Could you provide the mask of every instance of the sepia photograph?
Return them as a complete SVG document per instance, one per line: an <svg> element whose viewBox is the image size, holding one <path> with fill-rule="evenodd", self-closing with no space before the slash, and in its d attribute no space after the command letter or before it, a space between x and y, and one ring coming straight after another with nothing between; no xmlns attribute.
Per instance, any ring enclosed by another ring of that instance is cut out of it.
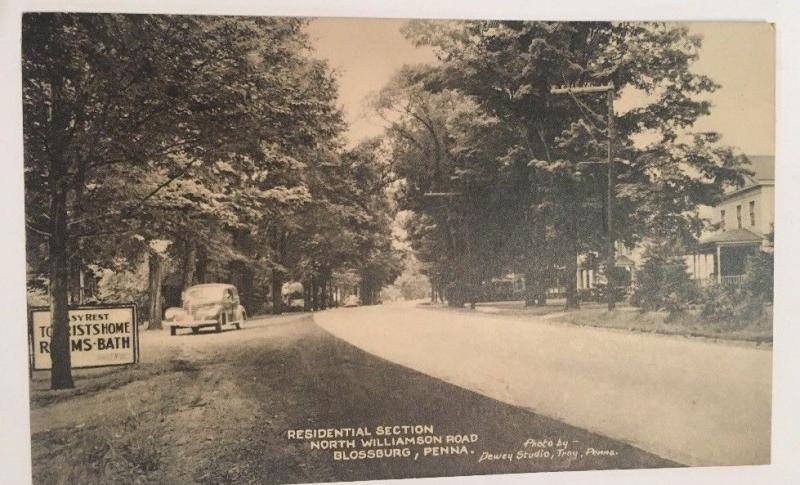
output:
<svg viewBox="0 0 800 485"><path fill-rule="evenodd" d="M769 466L773 461L773 321L776 214L776 25L767 21L465 19L30 11L15 18L20 27L22 169L26 281L8 283L25 295L28 322L9 322L27 330L31 476L33 484L289 484L599 470Z"/></svg>

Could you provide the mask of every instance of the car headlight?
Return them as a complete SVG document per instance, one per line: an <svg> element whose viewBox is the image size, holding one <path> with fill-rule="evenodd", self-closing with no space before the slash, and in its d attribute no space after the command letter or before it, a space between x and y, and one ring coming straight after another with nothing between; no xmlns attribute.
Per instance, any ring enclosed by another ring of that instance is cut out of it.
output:
<svg viewBox="0 0 800 485"><path fill-rule="evenodd" d="M165 312L164 316L165 320L172 321L184 320L187 319L187 315L185 311L181 308L175 307L169 307Z"/></svg>

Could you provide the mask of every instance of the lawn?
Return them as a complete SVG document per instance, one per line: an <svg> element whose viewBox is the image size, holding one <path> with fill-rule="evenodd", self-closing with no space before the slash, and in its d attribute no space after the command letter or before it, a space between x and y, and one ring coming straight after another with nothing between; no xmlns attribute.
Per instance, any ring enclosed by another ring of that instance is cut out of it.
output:
<svg viewBox="0 0 800 485"><path fill-rule="evenodd" d="M711 322L702 318L696 310L689 310L684 314L669 320L667 312L642 312L628 305L619 305L617 310L609 312L605 307L593 307L567 312L551 320L576 325L622 329L632 331L655 333L737 341L771 345L773 333L772 324L772 311L771 306L760 319L743 325L723 322Z"/></svg>
<svg viewBox="0 0 800 485"><path fill-rule="evenodd" d="M587 302L582 304L580 309L564 311L564 299L549 299L546 305L526 307L522 301L491 302L479 303L474 310L467 308L450 308L440 304L425 304L426 308L448 308L452 311L470 313L475 312L510 318L541 319L554 323L563 323L581 326L611 328L632 331L705 338L741 342L747 342L759 345L771 345L773 336L772 319L772 306L768 307L761 319L745 324L707 321L700 316L698 310L690 310L678 317L669 319L666 311L643 312L627 303L618 303L615 311L609 312L605 303Z"/></svg>

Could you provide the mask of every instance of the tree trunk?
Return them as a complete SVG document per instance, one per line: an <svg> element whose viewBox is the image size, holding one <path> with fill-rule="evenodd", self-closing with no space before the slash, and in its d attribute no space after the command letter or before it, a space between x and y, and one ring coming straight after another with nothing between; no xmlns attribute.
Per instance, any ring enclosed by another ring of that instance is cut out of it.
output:
<svg viewBox="0 0 800 485"><path fill-rule="evenodd" d="M565 309L575 309L579 308L579 303L577 291L577 274L578 268L577 264L578 252L578 240L577 209L574 204L570 204L565 245L565 255L564 264L566 273L564 279L566 290L566 298Z"/></svg>
<svg viewBox="0 0 800 485"><path fill-rule="evenodd" d="M58 172L52 172L51 177L51 199L50 203L51 233L49 240L50 274L50 281L49 285L52 335L50 345L52 366L51 373L51 390L74 388L71 370L71 362L69 328L68 300L69 273L68 268L67 195Z"/></svg>
<svg viewBox="0 0 800 485"><path fill-rule="evenodd" d="M285 275L283 271L273 267L271 277L272 313L277 315L283 313L282 290L283 284L285 279ZM277 256L277 262L284 265L286 254L286 242L287 236L286 232L282 231L278 234L273 234L273 242L274 250Z"/></svg>
<svg viewBox="0 0 800 485"><path fill-rule="evenodd" d="M69 302L73 305L78 305L82 304L84 295L82 285L83 273L83 265L82 258L78 255L76 250L76 253L71 255L69 267Z"/></svg>
<svg viewBox="0 0 800 485"><path fill-rule="evenodd" d="M273 267L271 277L271 287L272 309L272 313L277 315L282 313L283 309L282 300L282 289L284 280L284 276L283 272Z"/></svg>
<svg viewBox="0 0 800 485"><path fill-rule="evenodd" d="M309 289L311 301L310 306L312 311L318 311L317 292L317 283L315 274L312 273L310 281L310 289Z"/></svg>
<svg viewBox="0 0 800 485"><path fill-rule="evenodd" d="M198 283L207 283L207 272L208 262L207 251L204 245L200 245L197 249L196 269L196 273L195 278Z"/></svg>
<svg viewBox="0 0 800 485"><path fill-rule="evenodd" d="M548 250L546 238L546 224L544 220L544 214L540 213L535 228L534 239L535 237L534 245L537 255L536 259L534 263L537 276L534 287L536 295L536 306L545 306L547 299L547 292L551 265L548 264L549 258L547 252Z"/></svg>
<svg viewBox="0 0 800 485"><path fill-rule="evenodd" d="M254 272L249 261L235 260L230 262L229 267L231 281L237 288L244 306L253 314L261 310L261 301L257 299L254 293ZM252 257L253 251L253 241L251 235L247 229L236 228L231 231L232 236L233 246L238 252L248 258Z"/></svg>
<svg viewBox="0 0 800 485"><path fill-rule="evenodd" d="M151 251L148 256L149 273L148 278L149 285L148 289L149 297L149 320L148 329L155 330L162 328L162 311L161 294L162 272L162 260L161 256Z"/></svg>
<svg viewBox="0 0 800 485"><path fill-rule="evenodd" d="M546 245L544 235L544 225L542 221L536 221L534 225L531 244L531 254L528 266L525 275L526 284L525 293L525 306L542 306L546 305L548 283L548 257L546 253Z"/></svg>
<svg viewBox="0 0 800 485"><path fill-rule="evenodd" d="M254 289L254 272L249 263L243 262L239 266L240 275L239 276L239 284L237 288L240 294L242 303L246 309L253 314L260 313L263 309L263 299L256 297Z"/></svg>
<svg viewBox="0 0 800 485"><path fill-rule="evenodd" d="M193 237L190 240L186 242L185 255L183 271L182 289L185 290L187 289L196 283L197 253L197 244Z"/></svg>
<svg viewBox="0 0 800 485"><path fill-rule="evenodd" d="M372 305L370 290L368 286L367 282L362 280L359 291L360 295L361 303L364 305Z"/></svg>
<svg viewBox="0 0 800 485"><path fill-rule="evenodd" d="M323 282L320 276L316 274L315 279L314 290L314 294L315 310L318 311L323 309L323 304L321 296L322 294L322 288Z"/></svg>
<svg viewBox="0 0 800 485"><path fill-rule="evenodd" d="M94 274L91 270L87 270L83 272L84 279L83 280L83 295L84 301L93 298L97 295L97 280Z"/></svg>
<svg viewBox="0 0 800 485"><path fill-rule="evenodd" d="M533 238L532 245L534 253L533 265L536 278L533 285L535 296L535 302L536 306L546 306L547 292L549 281L549 271L551 267L546 237L547 229L547 215L543 209L537 209L531 214L533 219ZM541 196L538 185L537 176L535 172L529 174L530 183L532 184L530 198L533 207L539 207L541 200ZM549 159L549 152L546 157Z"/></svg>
<svg viewBox="0 0 800 485"><path fill-rule="evenodd" d="M66 142L63 138L67 127L66 111L62 103L64 78L57 74L58 69L53 69L50 79L50 98L51 104L48 116L49 132L48 149L50 153L48 165L49 172L48 176L50 229L48 242L49 250L49 281L51 328L50 353L51 361L51 390L73 388L74 384L71 372L71 350L68 299L69 286L68 189L66 178L69 174L70 163L66 156ZM63 58L62 46L49 35L44 35L53 59Z"/></svg>
<svg viewBox="0 0 800 485"><path fill-rule="evenodd" d="M319 297L320 305L320 309L324 310L328 308L327 293L327 289L328 281L325 277L321 278L319 291L320 291Z"/></svg>
<svg viewBox="0 0 800 485"><path fill-rule="evenodd" d="M450 283L447 288L447 293L446 295L448 306L453 307L463 307L463 301L461 298L461 289L458 283Z"/></svg>

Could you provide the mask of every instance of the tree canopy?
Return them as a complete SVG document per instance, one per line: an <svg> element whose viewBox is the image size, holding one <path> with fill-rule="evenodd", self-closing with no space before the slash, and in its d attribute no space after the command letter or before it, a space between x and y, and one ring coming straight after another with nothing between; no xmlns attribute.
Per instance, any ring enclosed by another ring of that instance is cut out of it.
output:
<svg viewBox="0 0 800 485"><path fill-rule="evenodd" d="M698 236L703 226L697 207L715 202L726 184L742 182L744 157L719 144L717 133L689 133L696 120L712 108L704 96L718 87L711 79L690 69L702 42L683 25L664 23L479 21L411 21L403 31L415 44L434 48L439 64L405 69L384 90L377 105L378 111L395 110L388 133L393 141L395 167L405 182L400 205L417 213L411 233L424 262L454 304L461 304L477 292L480 281L511 271L526 272L529 303L545 301L546 288L560 284L566 288L568 306L576 305L576 263L579 253L605 254L608 242L606 214L607 159L609 133L605 95L553 95L554 86L612 85L616 101L625 93L644 100L638 106L613 116L614 214L615 240L631 246L648 238L677 238L688 242ZM436 197L436 192L459 194Z"/></svg>

